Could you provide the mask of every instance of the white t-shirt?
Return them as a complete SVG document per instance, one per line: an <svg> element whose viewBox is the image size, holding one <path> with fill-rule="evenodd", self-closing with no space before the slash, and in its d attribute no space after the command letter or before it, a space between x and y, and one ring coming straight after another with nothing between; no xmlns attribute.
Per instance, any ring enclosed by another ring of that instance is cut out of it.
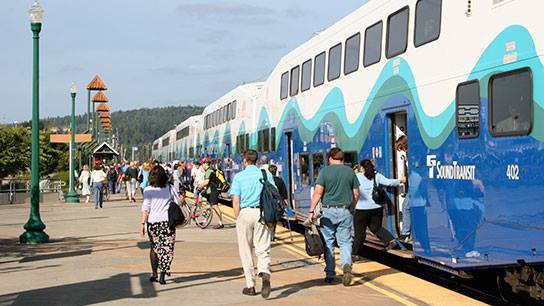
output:
<svg viewBox="0 0 544 306"><path fill-rule="evenodd" d="M179 205L180 201L178 196L169 186L162 188L149 186L144 189L144 198L142 206L142 211L145 211L149 213L148 219L147 223L154 223L159 222L168 221L168 212L170 201L172 200Z"/></svg>
<svg viewBox="0 0 544 306"><path fill-rule="evenodd" d="M94 183L100 183L106 180L107 179L106 174L103 170L93 170L91 173L91 184Z"/></svg>

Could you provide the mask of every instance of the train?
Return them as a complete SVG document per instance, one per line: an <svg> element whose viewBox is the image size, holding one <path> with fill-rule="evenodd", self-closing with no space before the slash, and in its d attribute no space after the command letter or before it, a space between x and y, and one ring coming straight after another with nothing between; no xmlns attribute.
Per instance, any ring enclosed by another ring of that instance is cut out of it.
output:
<svg viewBox="0 0 544 306"><path fill-rule="evenodd" d="M307 212L314 185L320 170L327 165L326 152L334 146L345 150L345 162L353 166L363 159L373 159L379 172L391 178L408 177L408 184L389 191L393 204L384 217L384 223L397 238L402 224L402 206L407 199L411 205L412 241L400 254L408 254L423 264L463 277L470 277L483 270L496 272L501 284L515 293L522 292L537 300L544 299L544 141L544 69L542 59L544 48L544 24L539 19L544 2L525 0L492 0L486 1L454 0L371 0L355 11L285 55L264 82L241 85L206 107L202 115L190 118L179 126L189 130L176 137L177 130L170 131L153 143L153 157L162 160L192 160L209 157L219 160L229 179L242 169L242 152L250 148L267 155L270 163L275 163L289 190L289 201L302 219ZM403 134L408 140L408 152L397 150L394 144Z"/></svg>

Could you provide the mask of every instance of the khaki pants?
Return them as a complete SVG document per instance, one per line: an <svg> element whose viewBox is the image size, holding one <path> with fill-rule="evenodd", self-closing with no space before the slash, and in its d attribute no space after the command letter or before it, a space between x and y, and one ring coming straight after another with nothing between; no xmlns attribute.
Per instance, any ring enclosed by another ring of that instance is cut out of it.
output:
<svg viewBox="0 0 544 306"><path fill-rule="evenodd" d="M270 274L270 268L271 230L266 226L259 222L260 216L260 208L245 208L241 210L236 222L237 235L238 241L239 251L246 282L248 288L255 286L255 275L253 259L252 248L255 248L255 254L257 258L257 267L258 273L266 273Z"/></svg>

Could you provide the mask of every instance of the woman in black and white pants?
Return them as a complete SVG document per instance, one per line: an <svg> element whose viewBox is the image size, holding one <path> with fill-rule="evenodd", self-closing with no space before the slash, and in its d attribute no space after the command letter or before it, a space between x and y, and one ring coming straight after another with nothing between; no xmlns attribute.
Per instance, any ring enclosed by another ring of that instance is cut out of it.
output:
<svg viewBox="0 0 544 306"><path fill-rule="evenodd" d="M161 166L156 166L150 171L149 178L149 186L144 189L144 198L142 206L142 211L140 232L144 237L146 230L146 226L151 245L150 254L150 258L152 271L151 282L157 281L161 284L165 284L165 275L170 273L170 268L174 255L175 233L175 228L170 228L168 222L168 213L170 202L173 201L179 205L180 203L179 196L172 189L168 183L168 176L165 171ZM161 273L158 279L157 270Z"/></svg>

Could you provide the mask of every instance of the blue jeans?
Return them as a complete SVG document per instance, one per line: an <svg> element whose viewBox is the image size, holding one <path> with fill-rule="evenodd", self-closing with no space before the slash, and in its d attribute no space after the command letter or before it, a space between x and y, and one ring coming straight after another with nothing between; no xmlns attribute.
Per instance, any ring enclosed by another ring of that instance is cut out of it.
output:
<svg viewBox="0 0 544 306"><path fill-rule="evenodd" d="M406 198L403 203L402 212L402 222L401 235L406 235L406 236L410 235L411 231L411 217L410 215L411 211L410 207L409 198Z"/></svg>
<svg viewBox="0 0 544 306"><path fill-rule="evenodd" d="M334 277L336 274L335 270L336 266L334 252L335 242L337 243L340 249L340 257L341 267L352 264L351 254L352 252L352 232L353 218L351 212L346 208L328 208L324 209L320 221L320 229L325 241L325 259L326 263L325 272L327 277Z"/></svg>
<svg viewBox="0 0 544 306"><path fill-rule="evenodd" d="M93 193L95 205L95 208L102 207L103 201L103 185L101 182L97 183L98 182L93 182Z"/></svg>
<svg viewBox="0 0 544 306"><path fill-rule="evenodd" d="M115 194L116 192L116 182L114 181L109 181L108 184L109 184L109 188L111 192L111 194Z"/></svg>

